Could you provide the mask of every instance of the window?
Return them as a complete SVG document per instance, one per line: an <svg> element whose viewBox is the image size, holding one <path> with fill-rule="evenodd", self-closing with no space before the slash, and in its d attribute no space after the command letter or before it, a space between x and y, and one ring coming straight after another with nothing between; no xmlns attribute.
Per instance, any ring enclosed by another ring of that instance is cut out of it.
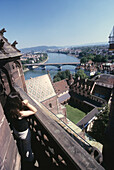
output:
<svg viewBox="0 0 114 170"><path fill-rule="evenodd" d="M52 103L49 103L49 107L52 108Z"/></svg>

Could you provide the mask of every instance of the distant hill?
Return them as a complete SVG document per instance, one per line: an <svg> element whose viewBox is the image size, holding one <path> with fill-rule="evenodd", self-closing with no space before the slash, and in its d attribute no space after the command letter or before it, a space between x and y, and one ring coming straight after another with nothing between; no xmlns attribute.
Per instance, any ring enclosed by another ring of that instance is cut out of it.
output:
<svg viewBox="0 0 114 170"><path fill-rule="evenodd" d="M22 53L33 52L31 51L38 52L36 51L42 52L46 52L46 50L51 49L59 49L61 47L53 46L36 46L38 47L33 47L20 49Z"/></svg>
<svg viewBox="0 0 114 170"><path fill-rule="evenodd" d="M91 43L79 45L74 45L71 47L79 47L92 46L107 46L109 44L106 42L99 42L95 43Z"/></svg>
<svg viewBox="0 0 114 170"><path fill-rule="evenodd" d="M80 45L65 46L42 46L32 47L20 49L20 50L22 53L33 52L31 51L36 52L38 51L39 52L45 52L49 49L54 49L69 48L73 48L74 47L79 48L87 46L101 46L108 45L108 43L106 42L100 42L98 43L92 43Z"/></svg>

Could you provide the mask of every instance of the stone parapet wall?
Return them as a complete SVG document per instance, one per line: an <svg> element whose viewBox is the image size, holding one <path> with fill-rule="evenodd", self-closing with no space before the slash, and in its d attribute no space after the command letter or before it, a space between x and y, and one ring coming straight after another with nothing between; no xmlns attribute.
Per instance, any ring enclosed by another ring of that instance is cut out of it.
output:
<svg viewBox="0 0 114 170"><path fill-rule="evenodd" d="M7 120L2 107L0 103L0 170L20 170L21 166L20 155L19 155L16 143L16 141L14 141L14 140L11 129L10 128Z"/></svg>

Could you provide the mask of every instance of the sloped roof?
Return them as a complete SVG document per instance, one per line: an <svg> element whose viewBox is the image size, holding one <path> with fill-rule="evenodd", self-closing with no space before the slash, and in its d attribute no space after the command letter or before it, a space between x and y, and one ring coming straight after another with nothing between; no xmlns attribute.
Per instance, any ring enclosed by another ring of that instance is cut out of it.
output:
<svg viewBox="0 0 114 170"><path fill-rule="evenodd" d="M59 102L62 103L67 100L69 100L71 96L70 97L69 93L67 93L63 95L58 98Z"/></svg>
<svg viewBox="0 0 114 170"><path fill-rule="evenodd" d="M83 128L87 126L89 121L95 116L98 114L98 110L99 109L95 108L90 112L76 124L76 125L82 129Z"/></svg>
<svg viewBox="0 0 114 170"><path fill-rule="evenodd" d="M94 78L96 82L96 84L103 86L110 87L108 88L113 88L114 82L114 75L108 74L102 74L98 76L97 76Z"/></svg>
<svg viewBox="0 0 114 170"><path fill-rule="evenodd" d="M54 83L53 84L55 90L58 95L67 91L68 89L69 91L69 87L65 79Z"/></svg>
<svg viewBox="0 0 114 170"><path fill-rule="evenodd" d="M45 75L33 78L30 79L25 81L26 83L28 93L31 97L40 102L42 102L56 95L56 94L53 87L49 77L48 74Z"/></svg>
<svg viewBox="0 0 114 170"><path fill-rule="evenodd" d="M98 84L96 84L93 90L93 93L92 94L101 98L105 99L107 102L109 100L111 95L112 89L110 88L108 88L104 86L102 86Z"/></svg>
<svg viewBox="0 0 114 170"><path fill-rule="evenodd" d="M3 34L5 31L6 33L5 28L3 32L1 31L4 29L0 30L0 47L1 45L0 50L0 59L5 59L14 57L21 56L22 55L18 49L16 49L15 45L17 44L16 40L15 42L12 46L8 41L3 35ZM1 44L1 43L3 43L2 47Z"/></svg>

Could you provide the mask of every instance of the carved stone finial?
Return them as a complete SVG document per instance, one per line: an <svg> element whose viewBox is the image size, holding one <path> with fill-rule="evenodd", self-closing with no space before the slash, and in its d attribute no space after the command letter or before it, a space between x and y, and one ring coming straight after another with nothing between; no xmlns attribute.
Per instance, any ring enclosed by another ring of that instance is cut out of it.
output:
<svg viewBox="0 0 114 170"><path fill-rule="evenodd" d="M17 41L14 41L12 44L13 47L16 48L16 44L18 44Z"/></svg>
<svg viewBox="0 0 114 170"><path fill-rule="evenodd" d="M2 34L3 36L4 32L6 32L5 28L4 27L1 31L0 29L0 34Z"/></svg>
<svg viewBox="0 0 114 170"><path fill-rule="evenodd" d="M19 44L17 43L19 42L15 41L10 45L17 50L19 52L21 51L16 48L16 44Z"/></svg>

